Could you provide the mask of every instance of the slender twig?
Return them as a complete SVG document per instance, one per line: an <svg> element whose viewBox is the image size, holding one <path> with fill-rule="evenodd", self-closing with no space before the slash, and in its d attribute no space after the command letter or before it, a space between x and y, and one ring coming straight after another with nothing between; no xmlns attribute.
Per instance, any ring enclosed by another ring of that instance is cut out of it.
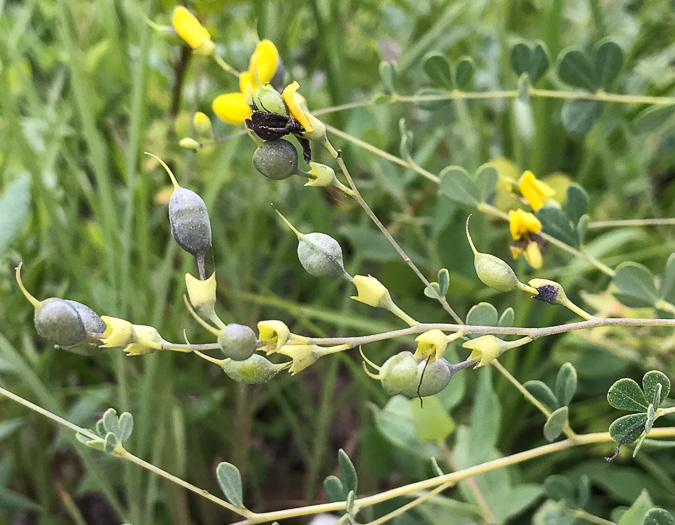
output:
<svg viewBox="0 0 675 525"><path fill-rule="evenodd" d="M598 221L590 222L588 227L591 229L607 228L631 226L650 226L671 225L675 225L675 218L649 218L647 219L628 219L618 220Z"/></svg>

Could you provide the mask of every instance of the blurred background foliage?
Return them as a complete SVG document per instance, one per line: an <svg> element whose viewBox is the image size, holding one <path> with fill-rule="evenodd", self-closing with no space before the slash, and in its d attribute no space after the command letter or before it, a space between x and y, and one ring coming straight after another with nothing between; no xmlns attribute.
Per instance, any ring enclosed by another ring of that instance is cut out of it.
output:
<svg viewBox="0 0 675 525"><path fill-rule="evenodd" d="M215 95L237 89L237 82L211 61L191 54L178 38L153 32L142 16L169 26L174 3L164 0L0 0L0 183L4 189L24 174L30 175L31 212L17 239L0 256L0 382L10 389L87 428L109 406L134 413L137 428L127 447L136 454L215 494L215 464L226 459L241 468L250 509L271 510L326 500L321 480L336 469L336 449L345 448L360 472L359 492L365 494L434 475L428 457L437 455L445 471L541 445L543 417L501 377L487 369L459 373L440 397L439 417L451 432L445 442L419 445L407 400L388 401L380 386L364 374L356 351L325 358L298 376L279 375L267 385L248 387L230 382L216 367L186 355L159 354L127 359L116 349L91 359L52 349L33 332L31 307L17 291L12 270L22 259L26 285L39 299L57 295L86 303L98 312L156 326L165 338L180 342L184 327L192 343L208 340L184 310L184 272L196 270L170 239L166 207L167 176L143 151L159 155L172 166L181 184L201 193L210 209L222 318L253 326L261 319L282 319L296 332L322 336L366 334L398 327L397 319L348 300L353 291L345 282L315 279L302 271L295 254L296 238L279 222L268 203L273 202L301 230L327 232L341 242L348 272L374 275L387 285L401 307L422 321L448 321L446 313L423 294L423 287L358 208L334 192L302 187L301 180L272 181L262 178L250 165L254 145L244 136L195 153L178 147L178 139L188 135L195 110L207 112ZM675 7L670 0L557 0L475 1L391 0L200 1L189 4L209 29L221 55L238 69L245 69L258 36L274 40L286 66L286 81L298 80L312 109L366 100L384 91L377 68L383 59L398 62L400 94L411 95L431 88L421 62L429 51L439 51L456 64L463 55L473 58L475 73L469 90L515 89L518 80L509 63L509 49L519 39L545 41L552 60L571 44L589 50L602 38L612 36L624 51L624 63L613 92L672 96L675 82ZM415 133L410 150L416 163L437 174L450 163L472 170L494 158L502 172L518 176L525 169L583 185L590 194L592 220L675 216L675 137L672 121L641 134L631 124L645 106L606 103L596 124L585 137L567 133L560 120L561 100L532 98L532 141L523 140L512 101L502 100L376 105L323 115L324 121L398 156L400 118ZM223 523L228 513L135 467L72 444L53 424L2 398L0 408L0 523L72 524L79 511L85 523ZM593 488L588 510L607 519L617 507L630 505L645 487L655 504L675 509L675 456L671 450L644 449L635 461L627 453L608 465L611 445L569 451L478 478L480 498L468 482L399 519L398 523L528 522L545 501L544 480L560 473L576 484L586 474ZM449 303L463 316L479 301L489 301L500 311L513 306L516 325L545 326L571 320L568 312L532 302L521 294L500 294L477 281L463 230L467 212L439 194L436 185L407 169L334 137L367 201L431 280L444 265L450 270ZM616 329L545 338L504 356L502 363L522 382L538 378L550 384L563 361L574 363L581 379L569 421L577 431L605 431L616 415L606 403L606 390L619 376L639 377L650 367L672 374L673 335L663 330ZM512 263L522 281L535 276L559 280L574 299L594 311L623 316L654 315L623 307L606 292L610 279L587 264L553 248L545 253L544 268L536 273L520 259ZM591 230L587 249L611 267L627 260L638 261L659 275L675 243L673 227ZM478 248L510 260L508 225L475 214L471 226ZM367 355L376 362L413 345L412 338L366 346ZM553 68L537 87L565 90ZM213 118L217 137L237 130ZM405 503L399 500L376 509L380 513ZM317 152L317 161L330 163L327 153Z"/></svg>

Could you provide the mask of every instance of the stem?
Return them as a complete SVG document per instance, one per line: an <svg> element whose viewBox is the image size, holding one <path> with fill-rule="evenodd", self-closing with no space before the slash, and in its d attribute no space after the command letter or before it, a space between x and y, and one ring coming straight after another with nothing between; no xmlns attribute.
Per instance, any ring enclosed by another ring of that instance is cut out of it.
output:
<svg viewBox="0 0 675 525"><path fill-rule="evenodd" d="M630 226L645 226L668 225L675 225L675 218L653 218L651 219L629 219L621 220L599 221L589 223L589 229L598 228L606 228Z"/></svg>
<svg viewBox="0 0 675 525"><path fill-rule="evenodd" d="M434 496L453 486L455 483L444 483L423 495L397 509L369 523L368 525L380 525L404 513L418 505L428 500Z"/></svg>
<svg viewBox="0 0 675 525"><path fill-rule="evenodd" d="M432 286L426 278L380 221L362 197L351 176L342 158L341 153L338 153L336 159L348 182L351 188L354 193L353 197L359 204L399 254L404 261L410 267L429 290L431 290L434 296L448 313L459 323L463 323L461 319L456 313Z"/></svg>
<svg viewBox="0 0 675 525"><path fill-rule="evenodd" d="M226 62L214 51L212 55L216 63L225 71L237 77L241 74Z"/></svg>

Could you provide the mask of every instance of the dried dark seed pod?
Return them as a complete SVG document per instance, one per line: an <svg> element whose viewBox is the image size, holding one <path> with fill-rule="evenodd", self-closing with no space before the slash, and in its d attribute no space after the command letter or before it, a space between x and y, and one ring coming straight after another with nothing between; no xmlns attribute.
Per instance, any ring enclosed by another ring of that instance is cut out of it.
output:
<svg viewBox="0 0 675 525"><path fill-rule="evenodd" d="M252 356L256 349L256 336L253 330L247 326L234 323L227 325L218 338L218 342L223 353L227 357L235 361L242 361L247 359Z"/></svg>
<svg viewBox="0 0 675 525"><path fill-rule="evenodd" d="M196 257L205 255L210 248L212 243L211 227L207 209L203 199L195 192L185 188L179 187L172 194L169 204L169 218L172 234L177 243L186 251Z"/></svg>
<svg viewBox="0 0 675 525"><path fill-rule="evenodd" d="M78 302L70 300L66 300L66 302L75 308L79 315L84 325L87 334L91 336L100 336L106 329L106 325L98 314L88 306Z"/></svg>
<svg viewBox="0 0 675 525"><path fill-rule="evenodd" d="M39 335L59 346L66 347L74 346L83 341L87 336L85 325L76 308L67 301L59 298L51 298L41 302L35 311L34 320L35 327Z"/></svg>
<svg viewBox="0 0 675 525"><path fill-rule="evenodd" d="M282 180L288 178L297 173L298 169L298 154L294 145L284 139L265 141L263 145L254 152L252 160L254 166L260 173L269 178L275 180Z"/></svg>

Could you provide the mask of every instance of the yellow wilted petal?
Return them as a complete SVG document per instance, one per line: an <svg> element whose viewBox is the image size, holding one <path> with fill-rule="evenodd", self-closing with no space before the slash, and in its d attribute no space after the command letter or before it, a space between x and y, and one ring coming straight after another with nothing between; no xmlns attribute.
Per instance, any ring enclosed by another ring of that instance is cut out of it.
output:
<svg viewBox="0 0 675 525"><path fill-rule="evenodd" d="M351 298L358 301L373 307L380 307L387 308L392 302L388 289L374 277L370 276L355 275L353 282L357 289L357 296L352 296Z"/></svg>
<svg viewBox="0 0 675 525"><path fill-rule="evenodd" d="M472 350L469 359L478 359L479 361L474 368L482 367L488 364L500 355L500 341L493 335L485 335L465 342L462 346Z"/></svg>
<svg viewBox="0 0 675 525"><path fill-rule="evenodd" d="M414 357L419 360L427 360L430 356L434 356L430 362L434 362L441 358L448 344L447 338L441 330L433 329L422 334L416 338L418 345Z"/></svg>
<svg viewBox="0 0 675 525"><path fill-rule="evenodd" d="M129 321L104 315L100 317L106 326L106 329L100 337L104 348L119 347L124 347L134 341L133 325Z"/></svg>
<svg viewBox="0 0 675 525"><path fill-rule="evenodd" d="M259 340L265 344L265 349L268 354L280 349L288 340L290 336L290 331L286 324L278 320L267 320L258 322L259 336Z"/></svg>
<svg viewBox="0 0 675 525"><path fill-rule="evenodd" d="M245 102L243 93L226 93L215 98L212 104L212 108L215 114L222 120L230 124L237 125L243 124L246 119L251 117L251 109Z"/></svg>
<svg viewBox="0 0 675 525"><path fill-rule="evenodd" d="M257 61L257 70L260 81L264 84L271 81L277 69L279 61L279 54L275 45L272 41L265 39L258 43L250 61L248 73L255 78L255 69Z"/></svg>
<svg viewBox="0 0 675 525"><path fill-rule="evenodd" d="M172 24L177 33L191 48L196 49L200 47L211 39L210 33L206 30L198 20L188 9L183 6L179 6L174 9L173 15Z"/></svg>
<svg viewBox="0 0 675 525"><path fill-rule="evenodd" d="M289 114L301 124L306 132L312 132L314 129L311 124L307 115L300 105L296 97L296 92L299 88L299 82L295 81L283 89L282 96L289 110Z"/></svg>

